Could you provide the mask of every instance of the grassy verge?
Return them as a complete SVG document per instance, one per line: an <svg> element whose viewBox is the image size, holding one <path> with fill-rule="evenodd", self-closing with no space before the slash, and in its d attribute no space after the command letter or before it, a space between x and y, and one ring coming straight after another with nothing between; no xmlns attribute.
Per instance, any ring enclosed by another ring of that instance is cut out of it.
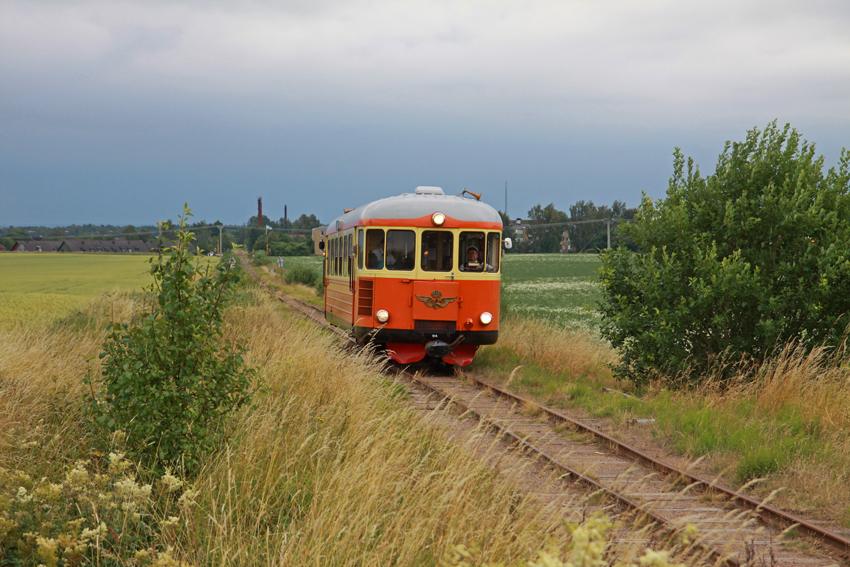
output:
<svg viewBox="0 0 850 567"><path fill-rule="evenodd" d="M719 384L709 379L706 386L698 390L670 391L656 384L636 392L630 384L616 381L607 366L616 360L616 353L589 334L527 319L510 318L502 322L499 344L481 350L472 368L486 372L519 393L526 394L552 407L579 409L599 418L609 418L623 428L631 418L655 419L655 425L645 429L663 448L691 458L707 458L708 471L723 475L732 484L743 485L755 479L765 479L752 490L763 498L775 490L781 490L775 501L780 506L850 528L850 389L850 371L841 353L834 356L819 350L807 356L791 348L757 370L758 380ZM630 398L610 393L610 389L628 393Z"/></svg>
<svg viewBox="0 0 850 567"><path fill-rule="evenodd" d="M255 266L255 270L263 282L278 290L316 306L323 306L323 298L321 284L321 272L322 266L321 257L284 257L283 262L283 268L278 267L275 263L264 265ZM317 263L315 258L320 258Z"/></svg>

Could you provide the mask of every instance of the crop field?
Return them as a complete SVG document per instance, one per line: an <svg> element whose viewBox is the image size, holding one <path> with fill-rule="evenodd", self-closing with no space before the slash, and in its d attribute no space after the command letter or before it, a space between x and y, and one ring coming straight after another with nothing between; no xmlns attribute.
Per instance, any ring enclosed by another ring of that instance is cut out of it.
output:
<svg viewBox="0 0 850 567"><path fill-rule="evenodd" d="M545 320L555 325L570 329L592 330L599 318L595 305L601 296L599 290L592 280L601 264L597 254L508 254L503 257L502 281L503 304L507 306L509 315Z"/></svg>
<svg viewBox="0 0 850 567"><path fill-rule="evenodd" d="M0 254L0 324L30 320L39 317L55 318L65 316L81 303L90 300L93 295L105 292L140 290L154 282L149 272L148 255L108 255L12 253Z"/></svg>

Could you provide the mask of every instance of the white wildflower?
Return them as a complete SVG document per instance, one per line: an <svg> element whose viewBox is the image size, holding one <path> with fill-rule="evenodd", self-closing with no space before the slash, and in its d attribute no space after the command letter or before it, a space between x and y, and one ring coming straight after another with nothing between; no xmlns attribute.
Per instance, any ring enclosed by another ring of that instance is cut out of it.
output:
<svg viewBox="0 0 850 567"><path fill-rule="evenodd" d="M178 505L185 509L189 508L195 504L195 499L199 492L189 489L184 492L181 496L178 501Z"/></svg>
<svg viewBox="0 0 850 567"><path fill-rule="evenodd" d="M24 486L19 487L16 495L16 499L20 502L25 503L31 501L33 497L31 493L30 495Z"/></svg>
<svg viewBox="0 0 850 567"><path fill-rule="evenodd" d="M124 472L131 464L128 460L124 459L125 453L118 452L120 453L109 453L109 465L108 469L110 473L118 475Z"/></svg>
<svg viewBox="0 0 850 567"><path fill-rule="evenodd" d="M172 475L170 469L167 469L165 474L161 477L161 482L167 493L172 493L178 490L183 484L181 480L176 477Z"/></svg>
<svg viewBox="0 0 850 567"><path fill-rule="evenodd" d="M97 528L93 529L86 528L82 530L80 538L81 541L87 542L94 538L102 538L106 536L107 532L107 528L105 523L101 522Z"/></svg>
<svg viewBox="0 0 850 567"><path fill-rule="evenodd" d="M69 471L66 475L66 480L69 485L75 488L82 488L89 480L89 473L84 467L80 467L79 464L75 468Z"/></svg>
<svg viewBox="0 0 850 567"><path fill-rule="evenodd" d="M161 526L165 529L170 528L175 526L180 523L180 518L175 516L171 516L166 520L164 520L161 524Z"/></svg>

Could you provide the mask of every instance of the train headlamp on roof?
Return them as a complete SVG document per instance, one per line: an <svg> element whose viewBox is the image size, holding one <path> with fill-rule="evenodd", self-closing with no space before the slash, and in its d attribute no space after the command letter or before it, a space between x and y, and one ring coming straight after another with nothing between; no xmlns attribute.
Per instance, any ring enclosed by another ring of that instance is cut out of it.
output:
<svg viewBox="0 0 850 567"><path fill-rule="evenodd" d="M432 215L432 221L435 226L442 226L445 222L446 218L444 214L440 212L437 212Z"/></svg>

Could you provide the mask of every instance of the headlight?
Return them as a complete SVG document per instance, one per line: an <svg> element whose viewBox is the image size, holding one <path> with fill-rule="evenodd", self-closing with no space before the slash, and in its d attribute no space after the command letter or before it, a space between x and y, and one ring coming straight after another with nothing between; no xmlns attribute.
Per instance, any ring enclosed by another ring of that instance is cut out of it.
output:
<svg viewBox="0 0 850 567"><path fill-rule="evenodd" d="M489 325L492 321L493 320L493 316L488 312L484 312L480 315L479 319L482 325Z"/></svg>
<svg viewBox="0 0 850 567"><path fill-rule="evenodd" d="M382 309L382 310L377 311L376 315L376 319L381 323L385 323L389 320L389 315L388 311Z"/></svg>
<svg viewBox="0 0 850 567"><path fill-rule="evenodd" d="M432 221L434 225L438 226L442 226L445 222L446 218L444 214L440 212L437 212L432 215Z"/></svg>

